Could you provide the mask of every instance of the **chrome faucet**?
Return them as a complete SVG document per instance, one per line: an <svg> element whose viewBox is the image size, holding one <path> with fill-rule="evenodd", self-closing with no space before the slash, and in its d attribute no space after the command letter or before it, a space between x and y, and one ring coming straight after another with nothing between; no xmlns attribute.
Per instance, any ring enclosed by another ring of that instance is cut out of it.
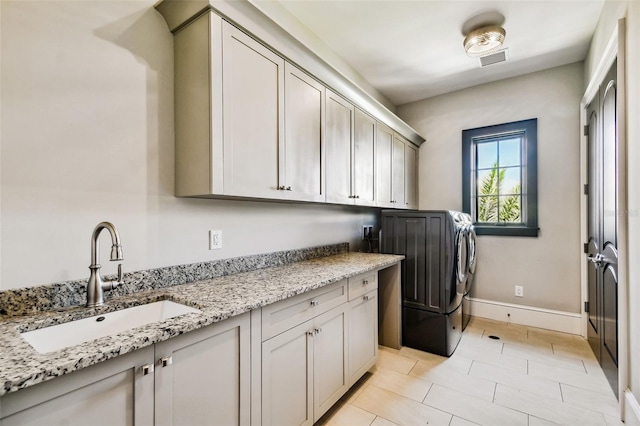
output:
<svg viewBox="0 0 640 426"><path fill-rule="evenodd" d="M110 232L112 241L111 256L110 261L120 261L124 260L119 234L114 225L109 222L101 222L94 229L91 240L91 256L90 275L87 288L87 300L86 307L100 306L104 304L104 292L115 288L123 283L123 277L122 264L118 264L118 275L117 280L105 282L100 274L100 270L101 266L98 262L99 258L99 247L98 242L99 236L102 230L106 229Z"/></svg>

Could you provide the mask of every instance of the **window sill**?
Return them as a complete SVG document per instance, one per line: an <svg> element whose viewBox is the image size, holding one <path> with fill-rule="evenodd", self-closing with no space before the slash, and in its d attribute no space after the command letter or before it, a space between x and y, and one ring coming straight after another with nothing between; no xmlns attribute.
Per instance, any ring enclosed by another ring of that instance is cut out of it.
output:
<svg viewBox="0 0 640 426"><path fill-rule="evenodd" d="M477 235L507 236L524 237L538 237L539 233L539 228L535 227L499 225L488 225L474 224L474 229Z"/></svg>

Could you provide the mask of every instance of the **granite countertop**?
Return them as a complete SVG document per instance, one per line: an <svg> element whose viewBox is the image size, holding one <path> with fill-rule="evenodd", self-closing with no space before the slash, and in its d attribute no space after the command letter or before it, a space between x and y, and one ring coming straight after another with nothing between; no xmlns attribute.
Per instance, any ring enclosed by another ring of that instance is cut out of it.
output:
<svg viewBox="0 0 640 426"><path fill-rule="evenodd" d="M107 292L105 306L97 308L76 307L22 316L12 316L0 318L0 379L3 385L0 389L2 395L72 372L168 339L205 326L326 285L361 273L390 266L402 260L405 256L381 254L344 253L279 266L261 269L155 290L148 290L126 296L113 297ZM21 332L32 330L159 300L170 300L200 309L203 313L191 313L132 329L128 331L45 354L38 353L20 336Z"/></svg>

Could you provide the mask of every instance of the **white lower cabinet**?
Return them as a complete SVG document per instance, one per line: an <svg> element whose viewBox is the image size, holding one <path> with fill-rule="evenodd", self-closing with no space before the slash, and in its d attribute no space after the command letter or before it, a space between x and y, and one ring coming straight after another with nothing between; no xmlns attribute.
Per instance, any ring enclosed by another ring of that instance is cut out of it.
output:
<svg viewBox="0 0 640 426"><path fill-rule="evenodd" d="M347 304L343 304L276 336L262 343L262 425L311 425L321 417L348 389L347 351L347 319L348 313Z"/></svg>
<svg viewBox="0 0 640 426"><path fill-rule="evenodd" d="M154 389L153 373L143 375L142 366L153 366L154 354L153 347L147 347L134 352L67 375L62 376L4 396L0 400L0 422L1 426L26 425L76 425L80 426L104 424L123 425L153 425Z"/></svg>
<svg viewBox="0 0 640 426"><path fill-rule="evenodd" d="M378 351L378 271L371 271L266 306L133 352L25 389L0 397L0 426L25 425L86 425L90 424L147 425L312 425L376 362Z"/></svg>
<svg viewBox="0 0 640 426"><path fill-rule="evenodd" d="M131 353L2 397L0 401L1 426L20 425L147 425L250 424L250 316L244 314Z"/></svg>
<svg viewBox="0 0 640 426"><path fill-rule="evenodd" d="M349 387L357 381L371 368L376 364L378 352L378 305L377 290L374 290L349 302Z"/></svg>
<svg viewBox="0 0 640 426"><path fill-rule="evenodd" d="M348 278L349 332L348 348L349 358L348 374L350 387L365 374L377 362L378 352L378 271L371 271Z"/></svg>
<svg viewBox="0 0 640 426"><path fill-rule="evenodd" d="M156 345L155 350L156 359L155 374L155 425L247 425L250 421L250 318L247 313L186 334L167 340Z"/></svg>

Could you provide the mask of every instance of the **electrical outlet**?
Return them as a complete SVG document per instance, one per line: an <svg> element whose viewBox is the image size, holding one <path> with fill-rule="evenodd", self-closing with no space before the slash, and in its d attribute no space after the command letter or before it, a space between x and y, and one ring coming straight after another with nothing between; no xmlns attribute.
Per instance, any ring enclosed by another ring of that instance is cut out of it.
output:
<svg viewBox="0 0 640 426"><path fill-rule="evenodd" d="M518 297L524 297L524 293L523 286L515 286L515 296Z"/></svg>
<svg viewBox="0 0 640 426"><path fill-rule="evenodd" d="M372 233L373 231L373 226L371 225L363 225L362 240L369 238L369 239L373 237Z"/></svg>
<svg viewBox="0 0 640 426"><path fill-rule="evenodd" d="M209 230L209 250L214 250L223 248L222 247L222 231L220 230Z"/></svg>

